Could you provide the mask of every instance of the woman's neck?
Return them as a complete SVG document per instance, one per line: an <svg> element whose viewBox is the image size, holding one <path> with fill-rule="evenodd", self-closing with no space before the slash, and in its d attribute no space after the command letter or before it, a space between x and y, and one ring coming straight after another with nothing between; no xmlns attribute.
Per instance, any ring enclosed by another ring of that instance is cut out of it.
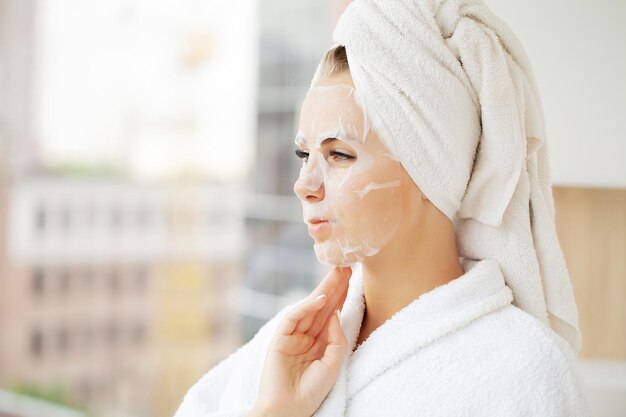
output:
<svg viewBox="0 0 626 417"><path fill-rule="evenodd" d="M362 342L373 331L398 311L405 307L421 295L464 274L459 258L452 223L439 212L433 215L419 216L423 219L428 218L428 221L419 221L397 234L393 242L383 248L375 255L364 259L362 267L363 287L366 307L358 343ZM428 210L437 210L432 206Z"/></svg>

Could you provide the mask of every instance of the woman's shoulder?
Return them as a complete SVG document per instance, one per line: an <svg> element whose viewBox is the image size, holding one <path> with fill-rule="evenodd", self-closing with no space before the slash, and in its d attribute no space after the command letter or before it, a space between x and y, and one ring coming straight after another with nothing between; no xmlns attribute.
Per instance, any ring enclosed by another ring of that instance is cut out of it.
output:
<svg viewBox="0 0 626 417"><path fill-rule="evenodd" d="M575 359L575 354L568 342L555 332L545 323L511 303L505 307L485 317L482 326L488 328L493 327L494 331L493 337L499 339L501 348L506 352L518 353L521 357L531 360L541 362L547 360L553 363L558 363L564 366L569 366Z"/></svg>
<svg viewBox="0 0 626 417"><path fill-rule="evenodd" d="M513 369L517 367L526 371L529 367L547 369L556 367L569 368L575 360L574 352L567 342L545 324L523 310L510 303L503 308L481 317L468 325L458 336L465 339L466 346L470 347L480 353L488 350L491 364L499 361L506 362L498 365Z"/></svg>
<svg viewBox="0 0 626 417"><path fill-rule="evenodd" d="M487 376L486 380L495 382L498 392L536 402L536 406L542 408L535 411L549 415L561 415L584 416L588 415L587 388L579 373L576 364L576 355L568 343L548 326L523 310L511 304L501 309L485 316L468 326L466 338L466 348L473 350L473 356L479 364L483 376ZM559 414L554 410L566 411L572 414Z"/></svg>

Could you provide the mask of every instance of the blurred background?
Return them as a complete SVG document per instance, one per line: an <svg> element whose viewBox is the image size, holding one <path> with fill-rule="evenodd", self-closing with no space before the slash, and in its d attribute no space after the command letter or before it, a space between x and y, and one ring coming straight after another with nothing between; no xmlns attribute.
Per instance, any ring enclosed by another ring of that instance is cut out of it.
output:
<svg viewBox="0 0 626 417"><path fill-rule="evenodd" d="M281 308L307 295L326 270L317 263L292 186L300 166L293 152L299 107L321 55L330 45L333 26L348 0L90 0L0 0L0 417L106 416L171 417L187 389L214 365L245 342ZM511 26L527 49L542 93L548 127L558 231L578 301L583 342L579 365L589 386L594 409L598 416L626 416L626 143L621 122L626 114L626 52L620 42L626 38L626 4L620 0L581 1L574 10L568 2L488 0L489 6Z"/></svg>

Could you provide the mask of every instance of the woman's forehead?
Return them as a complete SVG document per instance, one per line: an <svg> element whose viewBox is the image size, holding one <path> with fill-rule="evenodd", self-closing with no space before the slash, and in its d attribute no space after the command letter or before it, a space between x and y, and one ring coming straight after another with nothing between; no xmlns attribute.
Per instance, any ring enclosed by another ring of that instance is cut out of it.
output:
<svg viewBox="0 0 626 417"><path fill-rule="evenodd" d="M295 143L318 143L328 137L337 137L343 140L350 140L363 144L369 129L365 124L366 120L362 110L358 105L354 97L354 87L348 84L334 84L332 85L314 86L308 91L303 103L300 120L299 133ZM336 135L329 135L336 132Z"/></svg>

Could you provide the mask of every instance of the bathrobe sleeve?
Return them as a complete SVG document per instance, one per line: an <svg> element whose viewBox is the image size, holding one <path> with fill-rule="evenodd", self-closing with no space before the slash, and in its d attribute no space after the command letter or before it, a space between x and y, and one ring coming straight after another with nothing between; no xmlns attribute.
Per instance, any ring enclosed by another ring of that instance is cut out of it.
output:
<svg viewBox="0 0 626 417"><path fill-rule="evenodd" d="M570 347L564 339L558 338L553 345L551 351L546 356L551 359L547 361L538 360L528 368L530 382L525 378L520 379L518 388L522 394L517 416L526 416L581 417L588 417L592 415L588 401L588 389L577 368L574 354Z"/></svg>
<svg viewBox="0 0 626 417"><path fill-rule="evenodd" d="M286 307L265 324L261 328L249 342L240 347L206 373L203 377L191 387L184 397L174 417L244 417L250 412L256 400L260 375L268 346L277 326L285 312L292 306Z"/></svg>
<svg viewBox="0 0 626 417"><path fill-rule="evenodd" d="M578 369L574 352L568 342L543 323L518 308L512 306L486 318L478 325L470 328L473 335L485 341L467 344L477 349L476 354L468 357L480 366L481 371L466 369L464 374L484 376L485 383L475 394L462 397L470 401L471 415L520 417L531 416L554 417L588 417L592 415L588 402L588 389ZM491 339L487 337L490 331L494 335Z"/></svg>
<svg viewBox="0 0 626 417"><path fill-rule="evenodd" d="M236 367L243 361L253 346L252 340L229 356L209 371L195 384L187 392L174 417L242 417L247 415L251 409L251 405L231 404L227 408L220 405L225 386L231 381L231 377Z"/></svg>

